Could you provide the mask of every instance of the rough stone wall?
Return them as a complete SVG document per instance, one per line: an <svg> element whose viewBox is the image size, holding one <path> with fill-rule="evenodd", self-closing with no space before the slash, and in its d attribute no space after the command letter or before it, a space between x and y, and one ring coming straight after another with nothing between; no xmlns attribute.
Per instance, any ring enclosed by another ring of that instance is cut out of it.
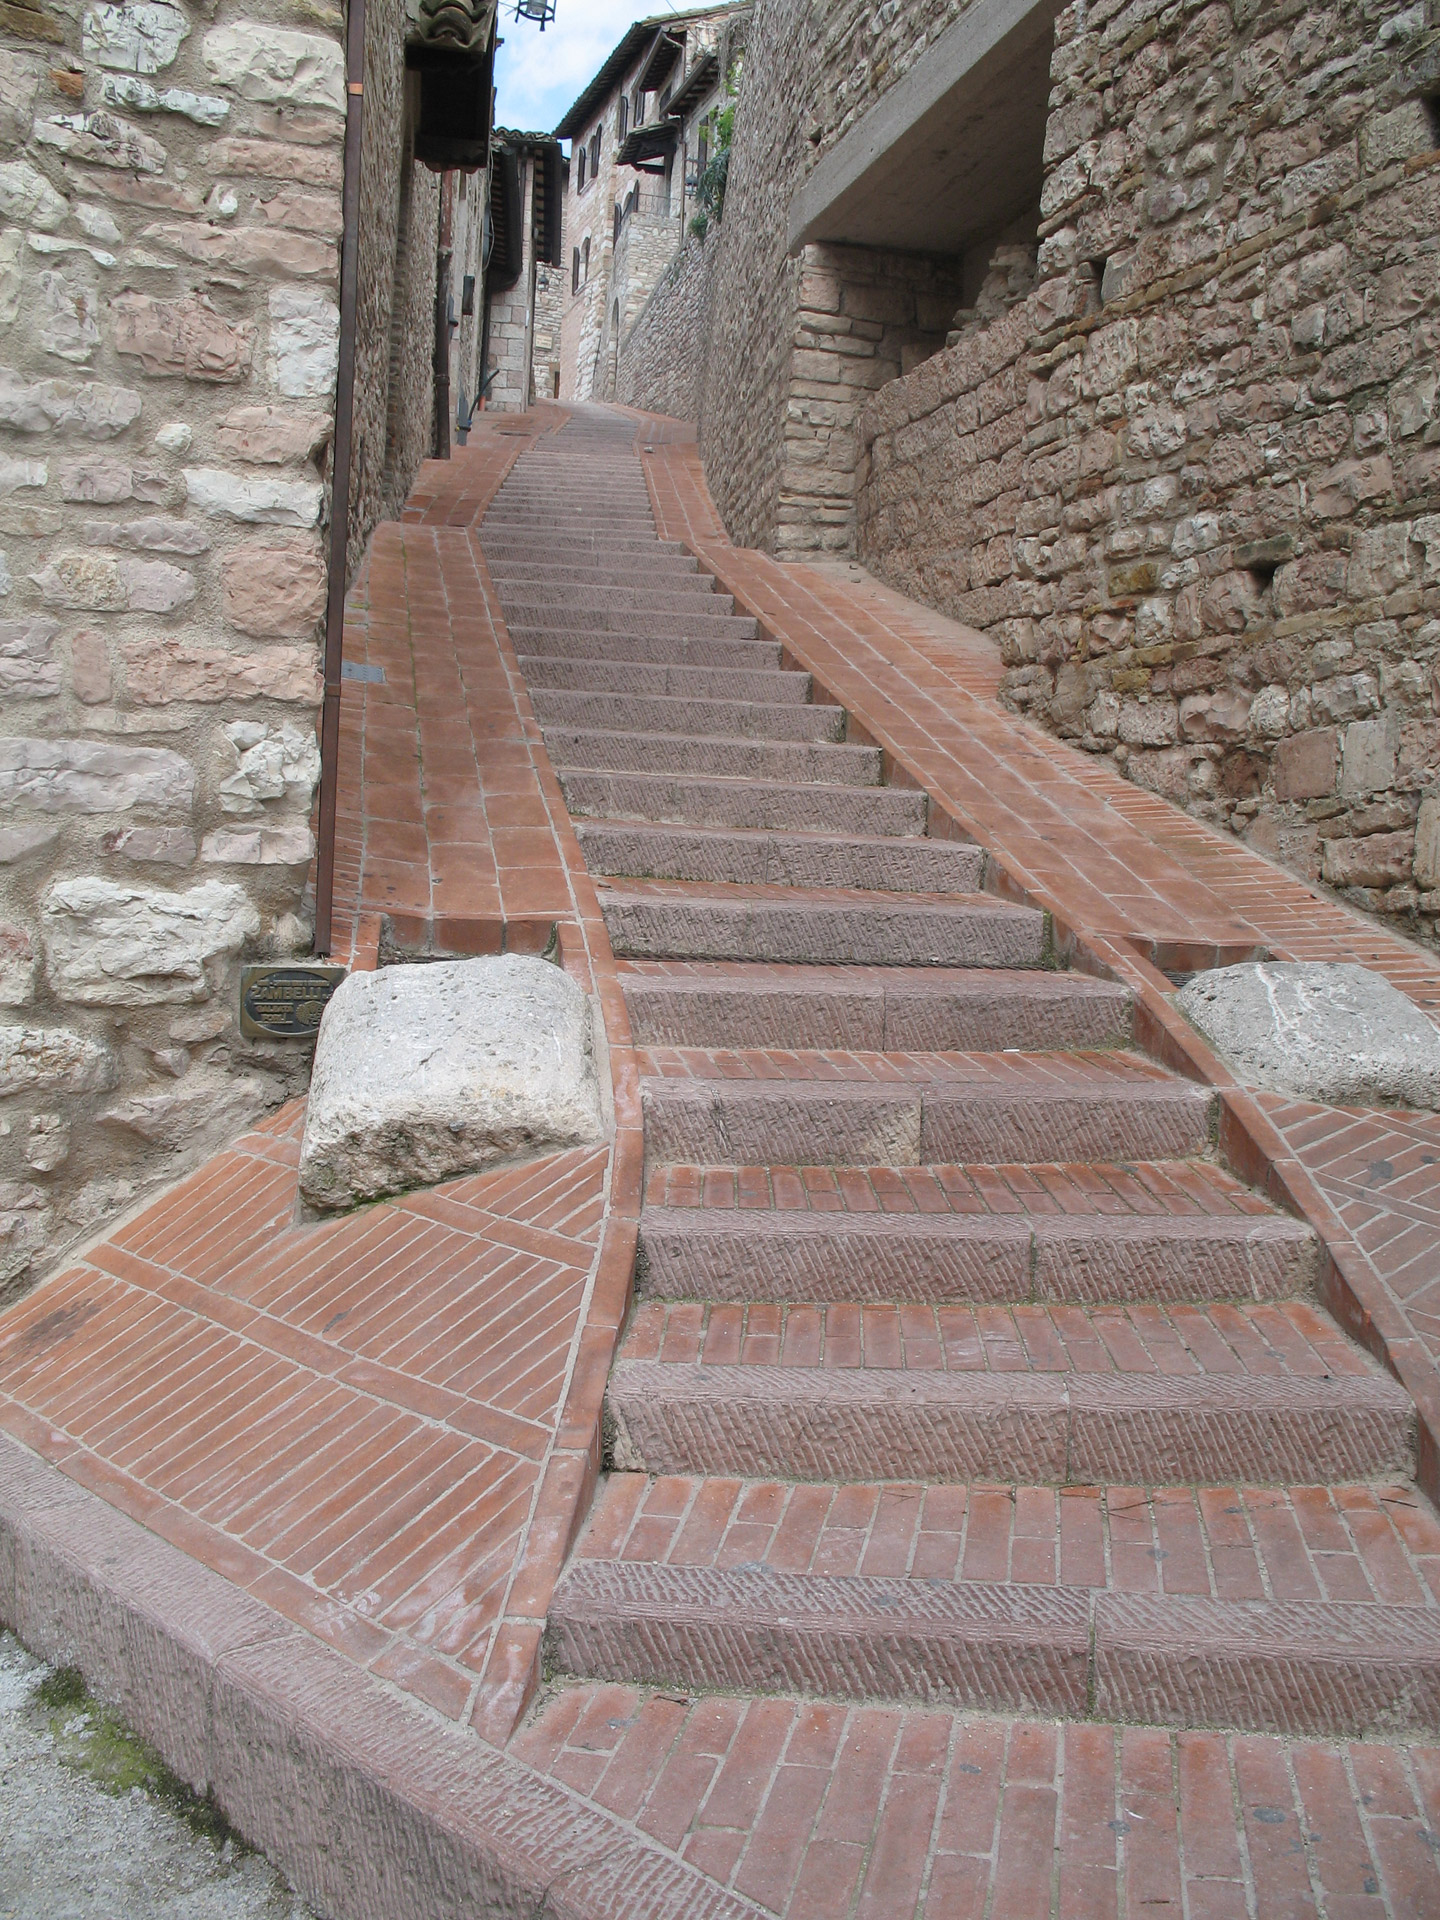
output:
<svg viewBox="0 0 1440 1920"><path fill-rule="evenodd" d="M542 264L537 268L532 358L532 392L535 397L546 399L558 398L560 387L561 347L561 326L568 283L566 267L548 267Z"/></svg>
<svg viewBox="0 0 1440 1920"><path fill-rule="evenodd" d="M671 263L622 343L619 365L617 397L624 404L692 421L699 418L710 319L713 273L719 240L718 227L702 240L691 236Z"/></svg>
<svg viewBox="0 0 1440 1920"><path fill-rule="evenodd" d="M759 0L751 20L732 143L729 177L712 280L712 306L699 418L699 438L710 490L734 540L762 548L772 543L785 455L784 422L789 393L800 265L788 255L786 237L789 202L807 164L816 55L813 32L823 10L802 0Z"/></svg>
<svg viewBox="0 0 1440 1920"><path fill-rule="evenodd" d="M241 1040L236 1019L240 959L309 949L302 897L312 851L327 451L333 413L344 91L341 14L320 4L86 6L61 2L49 13L0 13L0 845L0 1293L303 1083L305 1052ZM371 195L398 53L399 5L372 11ZM378 506L373 495L359 500L358 535Z"/></svg>
<svg viewBox="0 0 1440 1920"><path fill-rule="evenodd" d="M943 347L962 292L962 268L918 256L849 247L813 245L802 249L784 429L783 463L776 496L773 546L780 555L820 551L856 551L857 420L864 403L879 389Z"/></svg>
<svg viewBox="0 0 1440 1920"><path fill-rule="evenodd" d="M403 45L409 21L405 0L368 0L362 157L353 470L351 489L350 564L353 571L378 520L398 514L420 463L433 449L434 306L441 178L413 161L416 82L404 70Z"/></svg>
<svg viewBox="0 0 1440 1920"><path fill-rule="evenodd" d="M1440 339L1440 34L1434 5L1185 7L1144 4L1063 13L1057 34L1037 286L1027 298L875 398L863 424L871 455L861 503L863 557L893 583L997 635L1005 649L1008 698L1087 750L1112 755L1132 779L1243 835L1249 843L1433 940L1440 900L1440 464L1435 355Z"/></svg>
<svg viewBox="0 0 1440 1920"><path fill-rule="evenodd" d="M626 336L675 257L680 239L679 218L664 208L664 191L640 176L641 201L625 216L611 254L608 296L604 307L600 356L603 398L614 399L617 391L618 361Z"/></svg>
<svg viewBox="0 0 1440 1920"><path fill-rule="evenodd" d="M504 411L522 410L527 406L530 368L530 306L533 251L532 212L535 159L530 153L521 154L522 267L519 278L511 289L491 293L487 358L487 408Z"/></svg>
<svg viewBox="0 0 1440 1920"><path fill-rule="evenodd" d="M479 385L479 357L483 310L483 245L484 219L489 193L490 174L484 170L454 176L451 239L450 309L453 320L450 345L450 407L452 439L458 422L475 402ZM472 313L463 313L464 280L468 274L474 280Z"/></svg>

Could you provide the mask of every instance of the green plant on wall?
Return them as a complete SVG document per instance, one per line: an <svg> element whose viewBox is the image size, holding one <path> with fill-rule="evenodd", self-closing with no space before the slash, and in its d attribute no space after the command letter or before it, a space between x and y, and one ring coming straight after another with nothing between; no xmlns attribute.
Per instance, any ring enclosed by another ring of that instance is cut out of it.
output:
<svg viewBox="0 0 1440 1920"><path fill-rule="evenodd" d="M711 221L720 222L723 212L740 79L741 59L737 55L726 74L726 104L712 116L711 126L714 149L711 157L699 176L695 188L697 211L691 218L688 230L698 238L703 239Z"/></svg>

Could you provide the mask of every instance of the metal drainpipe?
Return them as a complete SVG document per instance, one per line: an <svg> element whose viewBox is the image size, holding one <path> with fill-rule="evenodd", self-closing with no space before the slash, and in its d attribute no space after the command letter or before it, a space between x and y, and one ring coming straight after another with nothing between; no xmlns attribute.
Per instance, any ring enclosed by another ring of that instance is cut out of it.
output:
<svg viewBox="0 0 1440 1920"><path fill-rule="evenodd" d="M361 157L366 0L349 0L347 31L347 105L343 172L339 339L332 469L330 546L320 739L321 760L314 947L317 954L331 953L344 610L346 590L353 427Z"/></svg>

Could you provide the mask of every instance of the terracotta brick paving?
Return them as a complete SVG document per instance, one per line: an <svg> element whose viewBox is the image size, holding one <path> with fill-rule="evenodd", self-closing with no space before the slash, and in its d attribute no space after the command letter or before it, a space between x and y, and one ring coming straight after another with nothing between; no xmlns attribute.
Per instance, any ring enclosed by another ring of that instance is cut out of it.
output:
<svg viewBox="0 0 1440 1920"><path fill-rule="evenodd" d="M1279 1920L1306 1915L1362 1920L1440 1913L1440 1750L1095 1724L1061 1726L918 1709L710 1695L592 1683L567 1689L519 1735L512 1749L786 1920L923 1914L951 1920L1085 1920L1171 1911L1204 1920Z"/></svg>
<svg viewBox="0 0 1440 1920"><path fill-rule="evenodd" d="M709 498L692 434L675 423L637 415L637 440L662 536L683 540L795 660L816 675L816 698L838 700L988 848L1029 900L1050 907L1072 930L1120 936L1183 966L1241 957L1246 947L1286 959L1354 961L1379 971L1440 1020L1440 961L1166 801L1124 780L1105 760L1083 754L997 706L999 655L984 638L900 596L854 568L778 564L766 555L732 548ZM1262 1095L1253 1104L1275 1127L1274 1141L1304 1170L1333 1247L1350 1266L1397 1362L1409 1342L1425 1357L1406 1384L1438 1415L1432 1363L1440 1357L1440 1221L1432 1156L1440 1154L1440 1126L1430 1117L1315 1108Z"/></svg>
<svg viewBox="0 0 1440 1920"><path fill-rule="evenodd" d="M612 1152L553 1156L317 1225L294 1217L298 1105L246 1137L0 1320L0 1428L33 1453L386 1682L503 1742L533 1688L550 1594L597 1481L600 1401L628 1301L643 1181L640 1076L719 1087L771 1078L924 1085L982 1070L954 1054L800 1056L632 1046L616 962L473 528L523 452L567 417L548 408L480 428L447 468L426 467L401 524L380 529L347 619L347 659L386 676L346 683L337 926L357 964L372 963L384 913L400 937L473 952L560 921L563 959L604 1006L618 1123ZM1440 1914L1440 1747L1050 1721L577 1681L542 1696L509 1751L610 1817L608 1847L644 1840L737 1896L662 1909L820 1916L1109 1914L1167 1907L1191 1915ZM889 781L929 788L934 831L982 840L1008 886L1146 989L1146 1042L1168 1060L1162 979L1140 956L1179 966L1253 950L1364 959L1434 1006L1440 974L1433 961L999 709L995 656L984 643L844 570L785 568L724 541L685 430L647 418L636 435L662 534L686 541L738 602L885 753ZM938 1486L612 1474L583 1553L694 1568L783 1564L816 1573L1317 1604L1370 1603L1428 1619L1437 1609L1440 1532L1424 1499L1390 1479L1316 1487ZM1065 1368L1363 1378L1374 1369L1311 1304L886 1309L644 1301L629 1338L733 1367L1004 1372ZM1256 1196L1206 1162L996 1167L668 1168L652 1176L651 1201L716 1211L1219 1216L1266 1211ZM1312 1170L1309 1215L1368 1269L1362 1296L1393 1351L1403 1326L1436 1355L1434 1162L1440 1131L1414 1116L1345 1114L1269 1099L1252 1104L1280 1148L1240 1147ZM1085 1085L1161 1078L1137 1056L1078 1054L1043 1067ZM1218 1074L1229 1119L1249 1111ZM984 1074L1025 1078L1020 1055Z"/></svg>
<svg viewBox="0 0 1440 1920"><path fill-rule="evenodd" d="M464 1180L332 1222L297 1223L294 1182L302 1108L295 1102L19 1304L0 1323L0 1427L155 1531L377 1673L393 1678L453 1719L468 1711L494 1635L569 1382L582 1297L594 1270L604 1210L605 1151L576 1152Z"/></svg>

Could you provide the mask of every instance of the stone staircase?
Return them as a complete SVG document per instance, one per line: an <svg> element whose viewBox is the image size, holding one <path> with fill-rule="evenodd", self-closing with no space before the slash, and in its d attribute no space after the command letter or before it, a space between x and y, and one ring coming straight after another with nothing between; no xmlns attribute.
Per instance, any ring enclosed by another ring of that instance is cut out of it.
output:
<svg viewBox="0 0 1440 1920"><path fill-rule="evenodd" d="M608 1393L608 1474L548 1617L550 1670L582 1680L1295 1734L1395 1736L1440 1725L1440 1595L1386 1575L1394 1537L1366 1514L1428 1511L1413 1490L1415 1428L1410 1400L1314 1302L1317 1250L1307 1226L1273 1210L1217 1161L1212 1097L1133 1050L1127 993L1055 966L1043 916L987 893L984 849L927 835L927 795L887 780L882 757L681 550L657 540L630 421L584 413L517 463L483 523L480 540L606 917L641 1058L647 1179L634 1303Z"/></svg>

